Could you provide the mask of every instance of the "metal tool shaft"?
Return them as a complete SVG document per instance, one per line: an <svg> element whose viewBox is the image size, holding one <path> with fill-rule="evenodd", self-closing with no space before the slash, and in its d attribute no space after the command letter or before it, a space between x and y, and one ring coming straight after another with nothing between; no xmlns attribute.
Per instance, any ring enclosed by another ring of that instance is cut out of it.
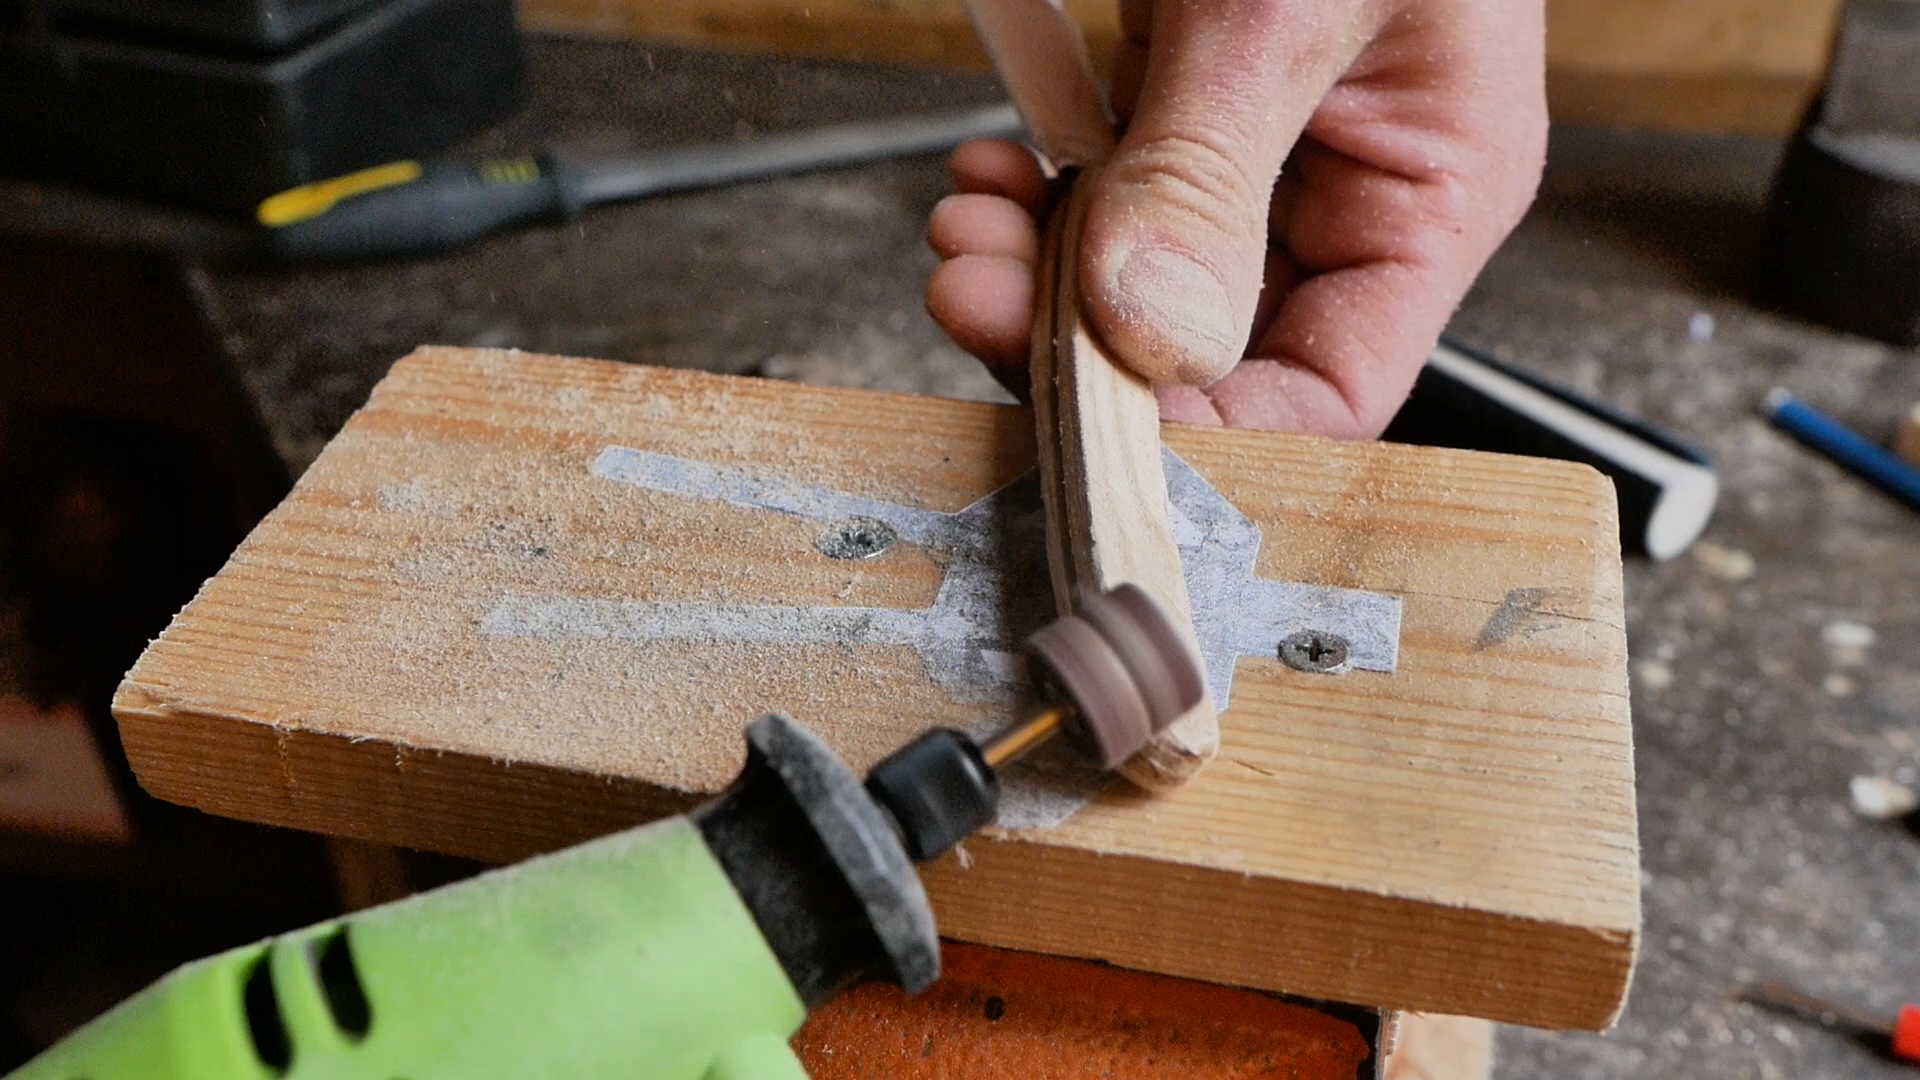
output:
<svg viewBox="0 0 1920 1080"><path fill-rule="evenodd" d="M1868 1033L1887 1034L1893 1029L1893 1020L1823 999L1777 982L1768 981L1755 984L1746 988L1740 997L1751 1004L1795 1016L1824 1027Z"/></svg>
<svg viewBox="0 0 1920 1080"><path fill-rule="evenodd" d="M1022 756L1050 738L1064 725L1070 714L1069 706L1056 705L1046 708L1023 721L1005 728L990 738L981 748L982 755L990 766L997 770Z"/></svg>
<svg viewBox="0 0 1920 1080"><path fill-rule="evenodd" d="M576 172L574 196L587 205L812 170L831 168L943 150L974 138L1017 137L1024 129L1016 109L1004 104L947 112L833 126L750 138L739 142L668 148L613 157L589 159L558 153Z"/></svg>

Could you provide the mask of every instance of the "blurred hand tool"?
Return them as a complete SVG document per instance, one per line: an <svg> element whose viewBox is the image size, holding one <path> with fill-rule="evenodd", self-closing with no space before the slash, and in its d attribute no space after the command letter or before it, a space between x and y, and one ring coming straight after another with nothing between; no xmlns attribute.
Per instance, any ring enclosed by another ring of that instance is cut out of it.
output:
<svg viewBox="0 0 1920 1080"><path fill-rule="evenodd" d="M1761 982L1748 987L1740 994L1743 1000L1758 1007L1792 1016L1853 1037L1866 1043L1874 1050L1909 1062L1920 1063L1920 1006L1904 1003L1893 1018L1877 1015L1825 1000L1776 982Z"/></svg>
<svg viewBox="0 0 1920 1080"><path fill-rule="evenodd" d="M857 982L880 978L917 993L939 976L940 954L933 914L912 863L936 858L996 817L999 769L1062 731L1104 768L1126 759L1203 696L1201 665L1165 612L1140 589L1123 584L1031 636L1025 646L1044 705L983 744L956 730L935 727L875 765L863 782L822 743L785 716L765 716L747 727L748 763L728 790L695 811L187 965L104 1015L14 1074L13 1080L236 1080L246 1078L481 1076L649 1077L653 1080L800 1080L805 1074L786 1043L810 1008Z"/></svg>
<svg viewBox="0 0 1920 1080"><path fill-rule="evenodd" d="M945 150L974 138L1019 136L1023 126L1012 106L996 105L783 133L734 142L663 148L597 157L556 148L513 158L465 162L397 161L281 192L259 203L256 215L272 255L287 261L368 259L419 256L453 248L516 225L568 217L592 205Z"/></svg>

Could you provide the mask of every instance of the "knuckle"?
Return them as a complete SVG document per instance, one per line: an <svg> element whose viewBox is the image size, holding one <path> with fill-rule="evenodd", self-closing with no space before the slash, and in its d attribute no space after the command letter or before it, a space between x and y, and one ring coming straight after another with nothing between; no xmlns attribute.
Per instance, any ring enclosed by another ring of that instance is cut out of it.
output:
<svg viewBox="0 0 1920 1080"><path fill-rule="evenodd" d="M1251 221L1263 219L1267 192L1261 190L1238 151L1238 140L1220 133L1197 130L1158 137L1136 148L1125 160L1115 181L1138 188L1185 217L1230 236L1244 232Z"/></svg>

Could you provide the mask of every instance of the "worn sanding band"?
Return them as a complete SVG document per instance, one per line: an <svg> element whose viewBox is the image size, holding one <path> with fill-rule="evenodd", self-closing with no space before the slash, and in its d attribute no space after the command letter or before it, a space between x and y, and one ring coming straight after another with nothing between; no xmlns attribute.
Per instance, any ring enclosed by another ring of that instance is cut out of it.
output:
<svg viewBox="0 0 1920 1080"><path fill-rule="evenodd" d="M1043 674L1075 706L1080 736L1103 768L1112 768L1138 751L1150 738L1192 708L1202 698L1204 682L1197 657L1164 610L1148 594L1129 582L1104 594L1083 599L1080 615L1064 617L1030 637L1026 647Z"/></svg>
<svg viewBox="0 0 1920 1080"><path fill-rule="evenodd" d="M1028 639L1027 648L1040 665L1040 675L1051 681L1075 708L1080 735L1090 754L1104 770L1114 768L1142 747L1153 734L1152 717L1146 701L1120 657L1090 623L1076 616L1065 616Z"/></svg>
<svg viewBox="0 0 1920 1080"><path fill-rule="evenodd" d="M1152 730L1158 733L1198 704L1204 695L1204 677L1199 659L1164 609L1139 587L1128 581L1100 595L1083 599L1080 613L1118 654L1149 708Z"/></svg>

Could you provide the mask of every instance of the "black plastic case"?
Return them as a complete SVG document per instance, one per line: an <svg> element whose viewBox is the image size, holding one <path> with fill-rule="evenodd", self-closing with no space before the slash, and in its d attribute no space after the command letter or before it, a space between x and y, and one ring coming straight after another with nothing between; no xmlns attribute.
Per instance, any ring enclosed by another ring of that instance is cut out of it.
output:
<svg viewBox="0 0 1920 1080"><path fill-rule="evenodd" d="M0 35L0 172L17 177L82 184L126 195L249 214L262 198L294 186L393 160L430 154L477 130L518 103L523 89L523 50L511 0L384 0L334 26L292 51L267 57L150 44L124 37L80 36L64 29L18 25Z"/></svg>
<svg viewBox="0 0 1920 1080"><path fill-rule="evenodd" d="M126 34L266 53L283 51L342 17L374 5L378 0L0 0L0 11L24 20L30 8L37 20L65 29L88 28L111 34Z"/></svg>

